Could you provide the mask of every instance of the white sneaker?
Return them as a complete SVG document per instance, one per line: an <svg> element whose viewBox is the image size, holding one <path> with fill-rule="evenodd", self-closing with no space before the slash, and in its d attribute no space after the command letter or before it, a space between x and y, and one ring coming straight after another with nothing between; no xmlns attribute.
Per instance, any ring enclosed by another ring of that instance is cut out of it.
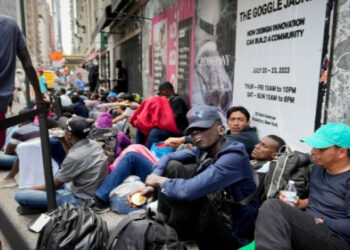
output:
<svg viewBox="0 0 350 250"><path fill-rule="evenodd" d="M14 178L10 178L12 179L0 179L0 188L6 188L13 187L17 186L17 183Z"/></svg>

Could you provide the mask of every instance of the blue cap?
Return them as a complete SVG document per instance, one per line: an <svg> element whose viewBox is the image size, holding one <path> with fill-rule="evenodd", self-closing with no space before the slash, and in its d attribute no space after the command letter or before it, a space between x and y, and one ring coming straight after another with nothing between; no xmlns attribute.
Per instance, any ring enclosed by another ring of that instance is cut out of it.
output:
<svg viewBox="0 0 350 250"><path fill-rule="evenodd" d="M327 148L335 145L340 147L344 147L350 149L350 127L347 125L343 123L330 123L323 126L316 130L316 131L312 136L305 138L304 138L300 141L305 142L314 148Z"/></svg>
<svg viewBox="0 0 350 250"><path fill-rule="evenodd" d="M112 92L110 92L107 97L108 98L106 98L109 103L111 97L113 97L117 99L118 99L118 95L116 93Z"/></svg>
<svg viewBox="0 0 350 250"><path fill-rule="evenodd" d="M221 121L221 118L216 108L212 106L204 105L198 105L187 112L186 117L190 125L186 128L185 133L188 133L189 129L194 128L209 128L213 126L215 122L219 120Z"/></svg>

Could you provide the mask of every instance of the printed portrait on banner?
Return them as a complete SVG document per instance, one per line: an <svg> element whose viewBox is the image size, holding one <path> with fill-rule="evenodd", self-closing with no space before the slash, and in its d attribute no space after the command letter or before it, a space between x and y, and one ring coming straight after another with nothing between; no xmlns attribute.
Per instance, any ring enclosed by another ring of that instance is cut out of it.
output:
<svg viewBox="0 0 350 250"><path fill-rule="evenodd" d="M196 7L195 45L194 72L192 98L192 105L204 104L216 106L221 113L225 116L226 112L232 105L233 80L235 40L236 1L220 0L196 0Z"/></svg>
<svg viewBox="0 0 350 250"><path fill-rule="evenodd" d="M153 93L156 93L159 85L164 82L167 81L173 84L176 92L184 98L187 103L190 100L191 86L193 75L193 64L194 22L195 4L194 0L181 0L170 6L166 11L165 11L153 18L152 23L152 67Z"/></svg>
<svg viewBox="0 0 350 250"><path fill-rule="evenodd" d="M160 84L166 80L166 73L167 51L167 19L163 19L155 24L153 27L153 38L154 42L153 47L154 51L153 64L154 80L154 84L155 86L159 86Z"/></svg>

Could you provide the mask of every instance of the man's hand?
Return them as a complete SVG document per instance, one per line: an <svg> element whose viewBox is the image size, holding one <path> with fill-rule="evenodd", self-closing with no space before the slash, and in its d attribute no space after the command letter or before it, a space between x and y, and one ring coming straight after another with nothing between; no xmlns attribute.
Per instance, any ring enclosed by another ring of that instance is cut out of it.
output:
<svg viewBox="0 0 350 250"><path fill-rule="evenodd" d="M172 137L168 138L168 139L164 141L165 145L169 147L176 148L182 144L185 143L185 137Z"/></svg>
<svg viewBox="0 0 350 250"><path fill-rule="evenodd" d="M308 199L300 199L297 195L296 198L293 202L294 206L295 207L302 210L306 208L308 204ZM286 203L288 202L285 196L285 191L281 190L279 194L279 199L284 202Z"/></svg>
<svg viewBox="0 0 350 250"><path fill-rule="evenodd" d="M321 218L315 218L316 224L319 223L324 223L324 220Z"/></svg>
<svg viewBox="0 0 350 250"><path fill-rule="evenodd" d="M168 178L160 176L153 174L151 174L147 176L145 184L148 186L156 187L157 188L161 188L163 184Z"/></svg>
<svg viewBox="0 0 350 250"><path fill-rule="evenodd" d="M137 205L136 205L132 202L131 198L134 194L139 193L147 198L147 199L153 196L155 189L154 187L150 186L146 186L145 188L141 189L139 189L129 194L128 193L127 199L128 197L128 202L131 207L137 207Z"/></svg>
<svg viewBox="0 0 350 250"><path fill-rule="evenodd" d="M42 95L35 95L35 102L37 105L40 104L44 104L48 105L51 104L49 100L45 99L44 99Z"/></svg>

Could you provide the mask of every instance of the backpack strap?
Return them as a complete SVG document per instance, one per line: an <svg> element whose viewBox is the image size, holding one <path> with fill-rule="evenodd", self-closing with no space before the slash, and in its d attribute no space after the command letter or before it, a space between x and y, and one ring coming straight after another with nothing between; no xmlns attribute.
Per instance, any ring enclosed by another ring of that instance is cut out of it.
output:
<svg viewBox="0 0 350 250"><path fill-rule="evenodd" d="M226 200L230 205L235 206L245 206L249 204L250 202L255 196L257 192L257 188L255 188L253 192L240 201L238 201L238 202L233 199L232 195L229 194L225 192Z"/></svg>
<svg viewBox="0 0 350 250"><path fill-rule="evenodd" d="M146 211L142 211L142 214L141 212L131 213L121 221L119 223L117 226L109 236L109 238L107 244L107 249L110 249L113 244L114 240L119 238L120 235L123 230L132 222L136 220L140 220L145 218L146 216Z"/></svg>

